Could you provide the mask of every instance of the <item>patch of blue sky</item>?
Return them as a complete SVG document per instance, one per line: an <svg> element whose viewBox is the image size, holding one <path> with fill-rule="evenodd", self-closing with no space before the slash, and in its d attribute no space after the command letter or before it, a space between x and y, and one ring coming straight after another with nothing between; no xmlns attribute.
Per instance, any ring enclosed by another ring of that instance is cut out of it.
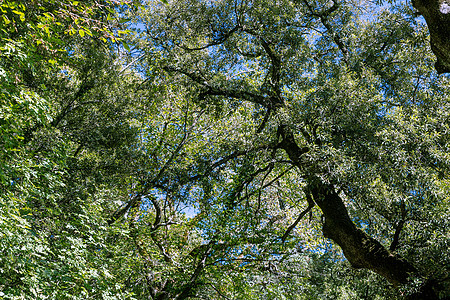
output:
<svg viewBox="0 0 450 300"><path fill-rule="evenodd" d="M180 212L184 214L185 214L186 217L190 219L191 218L193 218L200 213L200 210L193 204L189 204L191 205L186 205L184 208L180 209Z"/></svg>

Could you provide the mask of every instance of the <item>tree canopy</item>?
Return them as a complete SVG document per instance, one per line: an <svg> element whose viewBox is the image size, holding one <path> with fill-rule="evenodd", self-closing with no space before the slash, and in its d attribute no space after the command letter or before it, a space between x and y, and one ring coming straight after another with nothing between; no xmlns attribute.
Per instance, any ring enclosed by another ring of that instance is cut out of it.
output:
<svg viewBox="0 0 450 300"><path fill-rule="evenodd" d="M252 1L233 0L107 1L18 1L6 0L0 3L0 293L2 299L443 299L450 297L449 256L450 182L450 87L445 34L450 28L444 21L436 32L426 3L306 0ZM439 12L446 21L445 1L440 3Z"/></svg>

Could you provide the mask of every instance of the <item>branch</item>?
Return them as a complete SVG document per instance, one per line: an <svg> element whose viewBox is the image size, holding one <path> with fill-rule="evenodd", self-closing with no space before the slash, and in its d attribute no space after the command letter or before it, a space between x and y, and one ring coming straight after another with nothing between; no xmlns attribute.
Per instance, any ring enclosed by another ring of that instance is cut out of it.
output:
<svg viewBox="0 0 450 300"><path fill-rule="evenodd" d="M229 298L220 292L214 285L215 284L210 283L206 283L208 284L216 291L219 296L227 300L231 300L231 298Z"/></svg>
<svg viewBox="0 0 450 300"><path fill-rule="evenodd" d="M141 199L142 195L141 193L137 193L124 207L120 207L115 211L107 222L108 225L111 225L124 215L130 209L137 203L137 201Z"/></svg>
<svg viewBox="0 0 450 300"><path fill-rule="evenodd" d="M155 219L152 225L152 230L156 228L160 224L161 220L161 209L159 204L155 197L151 195L150 197L150 201L151 201L155 209Z"/></svg>
<svg viewBox="0 0 450 300"><path fill-rule="evenodd" d="M272 104L281 104L282 102L280 87L281 60L280 58L271 47L264 39L260 38L261 44L265 51L269 57L271 62L271 68L270 70L271 74L271 78L270 83L273 89L274 94L275 98L273 102L275 102Z"/></svg>
<svg viewBox="0 0 450 300"><path fill-rule="evenodd" d="M343 59L346 65L348 65L349 56L349 52L348 49L344 43L339 35L335 33L335 32L331 25L329 24L328 19L331 14L339 8L339 3L333 1L333 5L329 8L321 12L315 12L307 0L303 0L303 1L308 8L312 16L318 17L322 23L331 35L334 41L337 45L343 55Z"/></svg>
<svg viewBox="0 0 450 300"><path fill-rule="evenodd" d="M194 181L204 177L210 174L215 168L219 167L224 164L225 164L229 161L240 156L246 155L252 152L256 151L269 149L273 149L277 148L277 145L272 145L268 144L270 145L263 145L247 150L238 150L220 159L214 163L202 174L198 174L189 178L188 181Z"/></svg>
<svg viewBox="0 0 450 300"><path fill-rule="evenodd" d="M291 129L286 125L280 125L277 130L277 134L282 140L279 145L280 148L285 150L291 160L295 166L301 168L302 164L301 160L301 156L309 151L309 148L307 147L300 148L296 142L293 134Z"/></svg>
<svg viewBox="0 0 450 300"><path fill-rule="evenodd" d="M216 168L222 165L227 163L229 161L240 156L245 155L251 151L236 151L231 154L219 160L214 163L202 174L198 174L189 178L189 181L194 181L204 177L208 175Z"/></svg>
<svg viewBox="0 0 450 300"><path fill-rule="evenodd" d="M146 54L144 53L139 56L133 59L129 64L124 67L123 68L123 69L119 71L119 75L126 71L128 68L138 61L145 57Z"/></svg>
<svg viewBox="0 0 450 300"><path fill-rule="evenodd" d="M263 130L268 121L272 111L272 109L273 108L269 107L266 112L266 113L262 122L258 127L256 131L257 134L261 133Z"/></svg>
<svg viewBox="0 0 450 300"><path fill-rule="evenodd" d="M393 240L390 246L389 250L392 251L393 251L398 247L400 234L406 221L406 212L405 203L406 202L402 201L400 206L401 212L401 219L397 224L394 235Z"/></svg>
<svg viewBox="0 0 450 300"><path fill-rule="evenodd" d="M332 240L341 247L346 258L354 268L365 268L374 271L382 276L395 286L399 286L408 282L411 274L422 276L414 266L398 255L392 253L376 240L357 227L350 217L346 205L336 189L332 184L326 182L320 177L305 168L302 162L303 151L296 143L293 135L286 126L279 126L279 136L284 137L281 146L293 162L304 174L303 176L307 183L307 189L310 193L313 200L320 208L324 217L324 222L322 230L324 237ZM430 297L426 299L436 299Z"/></svg>
<svg viewBox="0 0 450 300"><path fill-rule="evenodd" d="M172 259L167 253L164 247L158 240L156 235L157 229L161 226L161 209L160 205L157 200L154 196L150 195L150 200L152 203L154 207L155 211L155 219L152 225L151 229L150 236L155 245L157 246L161 253L167 263L172 263Z"/></svg>
<svg viewBox="0 0 450 300"><path fill-rule="evenodd" d="M239 27L241 26L237 25L229 31L224 33L222 33L221 37L215 40L213 40L208 43L204 46L198 47L193 47L193 48L179 44L176 45L186 51L194 51L203 50L213 46L219 45L223 43L235 32L241 28Z"/></svg>
<svg viewBox="0 0 450 300"><path fill-rule="evenodd" d="M295 166L292 166L286 170L282 172L276 177L272 180L258 189L251 192L247 194L241 198L240 199L241 203L244 199L245 200L259 192L259 191L264 189L270 186L285 175L286 174L292 170ZM288 161L286 162L292 164L292 162ZM284 160L283 162L285 162Z"/></svg>
<svg viewBox="0 0 450 300"><path fill-rule="evenodd" d="M292 230L297 226L300 221L315 205L314 201L312 200L311 195L308 194L310 193L306 193L306 199L308 203L308 207L303 211L300 214L296 220L286 231L281 240L284 243Z"/></svg>
<svg viewBox="0 0 450 300"><path fill-rule="evenodd" d="M185 75L195 82L203 87L203 91L199 95L200 100L206 96L223 96L242 100L247 101L267 107L270 103L266 97L243 90L229 89L220 89L213 86L209 84L207 80L196 73L174 67L169 66L162 68L169 72L173 72Z"/></svg>
<svg viewBox="0 0 450 300"><path fill-rule="evenodd" d="M188 283L185 284L182 291L174 298L176 299L184 299L188 298L191 291L195 286L195 282L202 272L206 265L206 261L211 252L215 242L216 241L212 240L207 244L202 246L206 246L206 248L200 260L190 278Z"/></svg>

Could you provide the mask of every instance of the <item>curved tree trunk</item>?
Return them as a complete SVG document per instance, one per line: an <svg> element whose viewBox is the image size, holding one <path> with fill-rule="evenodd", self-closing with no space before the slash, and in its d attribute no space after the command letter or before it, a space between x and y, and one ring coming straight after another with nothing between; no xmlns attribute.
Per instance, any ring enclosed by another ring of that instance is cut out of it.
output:
<svg viewBox="0 0 450 300"><path fill-rule="evenodd" d="M380 243L357 227L350 217L343 200L336 191L333 185L325 183L315 175L306 176L307 188L306 192L311 194L314 201L322 211L324 218L324 224L322 230L325 237L332 240L341 247L346 258L354 268L363 268L368 269L384 277L392 284L396 287L408 283L410 277L421 277L417 269L402 257L396 254L391 252ZM280 127L283 140L279 146L285 150L289 157L300 170L304 170L301 160L301 155L305 153L305 149L300 148L296 143L292 134L284 127ZM409 296L409 299L420 299L427 300L438 299L434 290L436 287L433 281L425 281L418 293Z"/></svg>

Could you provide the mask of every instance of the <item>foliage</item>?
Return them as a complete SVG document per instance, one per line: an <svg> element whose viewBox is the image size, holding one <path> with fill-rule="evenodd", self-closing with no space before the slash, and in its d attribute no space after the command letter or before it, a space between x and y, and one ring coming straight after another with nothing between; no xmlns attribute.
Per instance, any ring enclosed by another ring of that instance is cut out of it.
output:
<svg viewBox="0 0 450 300"><path fill-rule="evenodd" d="M165 5L158 2L149 2L136 20L145 24L146 29L136 36L136 44L141 46L144 70L150 59L162 71L149 73L148 84L168 86L165 105L170 106L182 99L206 115L196 123L196 128L208 128L200 139L210 147L197 140L194 152L188 152L185 140L171 147L173 155L181 159L169 161L177 176L175 188L172 183L147 180L147 184L157 186L161 194L172 193L170 199L179 203L194 202L206 244L216 241L215 249L227 249L217 257L212 254L207 258L212 262L203 270L211 279L216 271L222 280L210 281L212 287L198 287L198 293L213 293L215 297L282 298L291 293L282 289L286 282L279 281L268 289L268 273L259 282L257 272L267 263L287 267L282 263L294 245L302 245L312 257L332 250L322 247L320 210L312 209L310 222L294 232L290 243L280 243L280 239L294 222L305 209L312 176L334 186L345 203L353 222L387 248L415 262L425 278L435 277L445 281L445 255L418 263L417 256L412 257L413 249L425 248L444 252L446 220L432 213L448 214L444 170L448 168L444 153L448 148L446 131L431 124L446 124L445 114L437 121L435 112L446 107L448 91L447 77L437 77L431 66L432 56L426 46L427 28L414 20L411 8L407 5L394 6L389 10L366 4L359 6L349 2L324 3L303 1L253 2L219 1L172 1ZM379 278L380 290L348 289L345 282L327 278L330 287L321 293L317 288L325 283L313 282L315 294L297 290L298 297L321 297L319 293L351 298L384 297L389 289ZM280 140L287 127L303 156L296 161ZM408 239L418 232L421 237L429 234L422 221L430 225L438 238L431 245L423 239L421 246ZM311 260L311 266L335 263L325 259ZM179 136L195 132L195 128L179 129ZM357 279L368 280L373 274L360 272ZM244 276L239 270L245 266L250 272ZM264 296L252 284L263 288ZM440 154L432 154L438 146ZM405 294L415 292L407 288ZM375 22L366 22L368 16ZM237 281L239 289L232 288Z"/></svg>
<svg viewBox="0 0 450 300"><path fill-rule="evenodd" d="M0 266L0 283L1 297L5 299L68 298L108 297L125 298L128 292L121 292L108 267L109 259L99 252L101 248L109 249L106 239L109 233L121 230L105 227L104 212L111 208L111 202L97 196L97 189L109 189L108 198L120 190L117 178L117 157L126 155L127 145L136 132L124 122L126 99L118 101L112 97L120 96L126 84L117 88L117 67L107 65L115 62L105 38L114 38L113 33L108 31L111 22L102 21L102 16L107 17L106 12L114 13L114 5L72 1L3 1L1 5L0 48L0 109L1 139L0 182L1 234L2 252ZM111 97L109 101L101 101L105 97ZM119 136L108 135L108 130ZM92 122L96 115L103 116ZM93 132L93 126L101 129Z"/></svg>
<svg viewBox="0 0 450 300"><path fill-rule="evenodd" d="M449 78L434 72L426 27L415 19L411 7L405 4L378 6L369 2L283 1L97 1L4 1L0 3L0 150L0 297L7 299L391 299L422 292L431 281L435 297L448 297L449 133ZM341 200L344 214L360 236L410 267L411 280L393 279L369 264L357 265L346 245L334 237L329 225L333 220L325 205L335 198Z"/></svg>

